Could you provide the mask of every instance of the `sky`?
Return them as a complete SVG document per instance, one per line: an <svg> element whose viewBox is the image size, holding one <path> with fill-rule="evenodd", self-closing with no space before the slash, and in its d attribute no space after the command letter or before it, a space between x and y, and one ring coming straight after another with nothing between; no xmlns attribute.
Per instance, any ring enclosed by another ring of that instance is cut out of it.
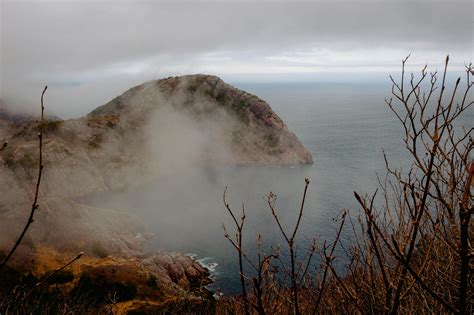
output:
<svg viewBox="0 0 474 315"><path fill-rule="evenodd" d="M81 116L133 86L149 80L175 75L198 73L214 74L231 83L248 82L371 82L386 81L389 73L399 73L401 60L411 52L409 70L418 71L426 62L433 70L442 68L446 54L450 54L451 70L460 71L474 59L474 1L454 0L438 1L434 0L286 1L210 1L70 0L0 0L0 98L8 105L20 107L35 107L43 86L47 84L49 110L64 118Z"/></svg>

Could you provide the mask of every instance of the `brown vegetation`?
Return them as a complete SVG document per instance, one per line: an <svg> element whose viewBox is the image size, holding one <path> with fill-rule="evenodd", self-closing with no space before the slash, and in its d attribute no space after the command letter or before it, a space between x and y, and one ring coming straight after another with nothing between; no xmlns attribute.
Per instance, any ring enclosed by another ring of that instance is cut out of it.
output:
<svg viewBox="0 0 474 315"><path fill-rule="evenodd" d="M458 125L459 117L474 103L469 93L473 84L471 64L466 68L466 84L463 89L459 77L451 93L447 91L446 80L449 57L447 58L440 87L437 72L428 74L425 67L418 78L412 73L407 82L405 69L408 57L402 61L401 80L397 83L391 76L393 97L385 101L399 121L404 131L404 142L412 161L408 170L394 170L384 153L387 175L379 179L380 188L371 195L354 194L362 212L349 218L353 233L350 244L339 239L346 220L346 211L340 217L340 226L335 241L317 246L314 242L301 262L295 263L295 237L302 214L309 181L307 179L296 226L291 234L283 229L275 209L276 197L272 192L268 197L268 204L279 230L288 244L289 262L279 259L279 249L266 256L258 246L258 264L251 261L241 242L245 213L239 224L224 197L224 204L234 219L237 230L237 241L230 238L227 230L225 235L237 251L240 261L243 257L254 269L252 274L245 274L241 263L242 298L223 299L217 309L222 312L270 314L361 313L445 313L472 314L474 310L474 282L472 276L472 217L473 211L471 190L474 165L471 155L473 145L472 136L473 128ZM320 255L321 267L313 272L307 272L315 251ZM334 253L336 245L343 254L337 258ZM252 294L245 291L247 287L253 288Z"/></svg>

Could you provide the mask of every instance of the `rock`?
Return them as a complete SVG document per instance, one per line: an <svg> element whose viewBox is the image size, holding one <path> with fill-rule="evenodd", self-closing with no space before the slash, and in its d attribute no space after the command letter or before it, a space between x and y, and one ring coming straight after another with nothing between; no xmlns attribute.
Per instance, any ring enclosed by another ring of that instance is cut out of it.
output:
<svg viewBox="0 0 474 315"><path fill-rule="evenodd" d="M267 103L256 96L238 89L227 84L218 77L209 75L188 75L147 82L131 89L104 105L91 112L88 116L93 118L115 115L119 116L121 120L127 121L129 126L135 126L141 122L148 121L154 111L167 106L184 114L193 121L204 121L203 128L210 128L216 120L228 120L218 126L217 133L221 133L227 136L224 140L231 144L231 155L216 161L227 164L297 165L302 164L312 164L312 158L309 152L276 114Z"/></svg>
<svg viewBox="0 0 474 315"><path fill-rule="evenodd" d="M167 275L175 283L188 290L189 290L197 286L202 287L210 283L209 278L202 276L205 275L209 276L209 271L189 257L178 253L163 253L159 252L158 254L150 255L144 257L144 258L139 265L144 266L149 270L153 270L156 274L163 275Z"/></svg>
<svg viewBox="0 0 474 315"><path fill-rule="evenodd" d="M89 304L93 305L106 311L114 308L114 314L127 314L133 311L148 309L158 311L168 310L173 307L170 303L179 299L180 303L200 306L204 305L208 306L213 300L210 292L205 289L205 285L210 284L209 272L191 258L178 253L167 253L157 252L149 255L140 255L130 258L111 257L99 258L85 255L64 270L61 275L53 278L49 283L55 287L54 294L61 294L66 297L89 296ZM22 257L14 259L7 270L0 274L0 281L18 274L29 274L29 280L35 282L42 278L53 270L66 264L75 254L64 251L60 252L52 248L42 247L32 251ZM186 270L193 270L188 274Z"/></svg>

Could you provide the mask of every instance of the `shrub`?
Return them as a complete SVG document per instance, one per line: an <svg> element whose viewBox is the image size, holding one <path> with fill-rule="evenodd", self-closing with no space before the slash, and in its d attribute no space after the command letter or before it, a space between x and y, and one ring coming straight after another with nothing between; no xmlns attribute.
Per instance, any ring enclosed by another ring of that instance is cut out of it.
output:
<svg viewBox="0 0 474 315"><path fill-rule="evenodd" d="M343 213L335 241L311 245L304 260L295 264L294 238L299 226L290 234L281 227L276 209L276 195L270 193L267 198L268 204L277 226L287 242L290 262L279 259L278 251L263 256L259 243L256 263L241 245L245 214L238 221L224 198L224 203L234 220L237 233L236 240L225 234L238 253L242 287L242 297L223 301L218 308L224 308L223 312L250 313L250 307L259 314L288 313L296 314L307 313L432 313L443 312L469 314L474 313L474 280L471 274L473 253L472 224L473 211L471 189L473 181L474 165L471 154L473 146L472 135L473 128L468 129L457 124L463 115L474 103L470 90L473 85L474 68L470 65L466 69L466 84L461 87L461 77L457 80L448 95L446 77L449 58L447 58L440 86L437 72L428 74L425 66L418 77L413 74L407 79L404 71L408 57L403 60L400 83L391 78L393 97L385 102L398 119L404 132L404 145L413 162L406 171L393 169L384 153L387 174L379 180L379 187L372 195L353 194L361 208L360 214L348 219L353 227L350 244L339 241L345 218ZM321 268L313 275L308 276L306 272L314 253L318 253L322 260ZM243 261L254 267L254 275L244 274ZM300 222L309 181L307 181L298 218ZM276 261L283 264L283 274L278 272ZM335 257L336 247L343 256Z"/></svg>

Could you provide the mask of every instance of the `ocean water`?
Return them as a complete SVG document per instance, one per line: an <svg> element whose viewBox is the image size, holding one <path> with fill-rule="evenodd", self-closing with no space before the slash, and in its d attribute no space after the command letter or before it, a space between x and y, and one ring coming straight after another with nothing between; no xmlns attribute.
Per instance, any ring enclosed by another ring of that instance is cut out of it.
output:
<svg viewBox="0 0 474 315"><path fill-rule="evenodd" d="M271 191L278 195L277 208L284 227L289 229L296 221L306 177L311 179L302 224L297 238L299 251L303 253L310 239L317 237L321 243L325 240L332 241L338 224L333 220L342 209L348 209L351 216L357 216L359 209L353 196L354 191L361 193L373 193L377 186L377 174L385 175L382 148L394 167L408 164L409 157L403 147L401 126L383 101L390 93L390 85L381 83L362 84L309 83L289 84L248 84L236 83L237 87L255 94L268 102L313 155L314 164L309 166L279 168L275 167L227 167L193 170L187 169L168 178L139 187L124 195L112 196L107 200L102 200L99 205L131 209L135 214L143 219L154 236L147 245L146 251L167 250L191 253L212 269L216 288L225 293L231 294L239 292L237 253L225 238L222 226L224 223L231 236L235 235L235 229L222 201L223 189L228 186L227 199L237 215L245 205L246 221L244 229L244 249L250 257L256 258L256 237L261 234L267 253L268 246L280 244L284 252L284 243L264 197ZM347 231L343 234L342 241L348 241L352 234Z"/></svg>

